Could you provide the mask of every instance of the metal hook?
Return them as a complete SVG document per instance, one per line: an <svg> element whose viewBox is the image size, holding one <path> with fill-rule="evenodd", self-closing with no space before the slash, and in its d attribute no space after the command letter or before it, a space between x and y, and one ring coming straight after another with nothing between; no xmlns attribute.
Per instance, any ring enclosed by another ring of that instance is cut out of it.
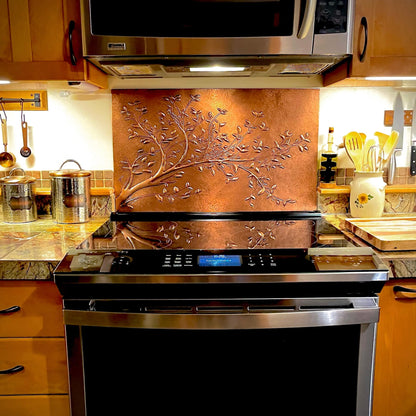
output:
<svg viewBox="0 0 416 416"><path fill-rule="evenodd" d="M21 109L21 122L24 123L25 121L25 116L23 110L24 102L23 98L20 99Z"/></svg>
<svg viewBox="0 0 416 416"><path fill-rule="evenodd" d="M0 96L0 105L2 110L4 114L4 118L7 123L7 114L6 114L2 99L1 98ZM0 113L0 121L2 121L2 118Z"/></svg>

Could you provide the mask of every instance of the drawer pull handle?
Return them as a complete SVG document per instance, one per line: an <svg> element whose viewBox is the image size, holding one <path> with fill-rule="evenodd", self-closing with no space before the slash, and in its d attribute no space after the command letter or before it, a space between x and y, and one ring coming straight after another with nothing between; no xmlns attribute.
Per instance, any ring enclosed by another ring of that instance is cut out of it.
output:
<svg viewBox="0 0 416 416"><path fill-rule="evenodd" d="M6 309L0 310L0 314L5 314L17 312L21 309L20 306L12 306Z"/></svg>
<svg viewBox="0 0 416 416"><path fill-rule="evenodd" d="M416 289L412 289L401 286L394 286L393 288L394 294L398 296L398 297L412 299L416 299Z"/></svg>
<svg viewBox="0 0 416 416"><path fill-rule="evenodd" d="M14 367L6 370L0 370L0 374L11 374L23 371L24 370L24 366L20 365L18 365Z"/></svg>
<svg viewBox="0 0 416 416"><path fill-rule="evenodd" d="M366 17L362 17L360 24L364 29L365 37L364 42L364 46L362 51L359 56L359 61L362 62L364 61L367 50L368 36L368 25Z"/></svg>
<svg viewBox="0 0 416 416"><path fill-rule="evenodd" d="M72 65L75 66L77 63L77 59L74 52L73 45L73 37L72 39L74 28L75 30L75 23L72 19L69 23L69 27L68 32L69 40L70 60Z"/></svg>

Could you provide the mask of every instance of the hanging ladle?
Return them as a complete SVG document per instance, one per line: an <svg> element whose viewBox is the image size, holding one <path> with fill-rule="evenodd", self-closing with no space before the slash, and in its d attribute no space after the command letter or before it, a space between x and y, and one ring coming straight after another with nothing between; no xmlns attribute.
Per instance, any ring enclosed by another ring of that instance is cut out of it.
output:
<svg viewBox="0 0 416 416"><path fill-rule="evenodd" d="M2 109L4 116L3 118L0 113L0 118L2 133L3 140L4 150L0 155L0 166L7 168L12 167L15 163L16 159L14 155L11 153L7 152L7 146L8 142L7 135L7 116L2 102L0 100L0 105Z"/></svg>
<svg viewBox="0 0 416 416"><path fill-rule="evenodd" d="M22 99L21 101L21 121L23 140L23 146L20 150L20 152L21 156L25 157L29 157L31 154L31 149L28 147L27 142L27 123L25 120L25 116L23 112L23 105L24 103Z"/></svg>

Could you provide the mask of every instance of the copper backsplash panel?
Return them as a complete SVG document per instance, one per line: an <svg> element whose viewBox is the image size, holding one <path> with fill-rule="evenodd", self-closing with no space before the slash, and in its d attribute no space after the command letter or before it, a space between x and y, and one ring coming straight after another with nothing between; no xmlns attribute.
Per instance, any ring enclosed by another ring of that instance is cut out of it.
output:
<svg viewBox="0 0 416 416"><path fill-rule="evenodd" d="M113 90L113 101L114 185L117 197L117 211L182 211L205 212L264 211L300 211L317 209L316 187L319 96L319 90L289 89L188 89L184 90Z"/></svg>

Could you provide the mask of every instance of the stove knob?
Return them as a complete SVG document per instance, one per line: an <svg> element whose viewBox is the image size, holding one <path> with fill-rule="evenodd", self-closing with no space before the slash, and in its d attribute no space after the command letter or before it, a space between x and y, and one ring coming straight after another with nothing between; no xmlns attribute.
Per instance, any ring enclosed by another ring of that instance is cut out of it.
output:
<svg viewBox="0 0 416 416"><path fill-rule="evenodd" d="M132 259L130 257L126 256L120 256L113 259L113 265L120 266L127 266L131 263Z"/></svg>

